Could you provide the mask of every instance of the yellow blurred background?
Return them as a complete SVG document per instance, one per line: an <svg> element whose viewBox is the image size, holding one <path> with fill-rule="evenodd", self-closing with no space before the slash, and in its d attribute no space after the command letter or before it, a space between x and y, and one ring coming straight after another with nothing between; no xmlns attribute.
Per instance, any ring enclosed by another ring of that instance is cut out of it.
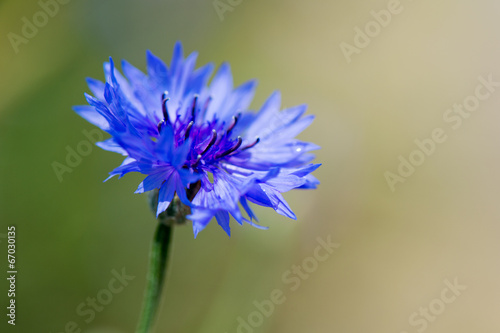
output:
<svg viewBox="0 0 500 333"><path fill-rule="evenodd" d="M299 138L322 145L315 161L324 165L314 173L322 183L316 191L296 191L285 194L299 221L288 220L267 209L256 208L261 223L270 227L267 232L233 223L231 239L214 222L194 240L190 226L175 229L174 256L156 332L260 332L315 333L348 332L396 333L429 332L500 332L500 225L500 111L500 92L493 82L490 93L473 112L464 112L459 129L443 118L447 111L475 94L481 77L500 83L500 2L492 0L470 1L463 0L289 1L237 0L149 1L62 1L31 39L12 41L12 33L22 37L23 17L31 21L42 8L38 1L0 1L0 165L0 234L6 234L8 224L17 226L17 326L6 325L7 283L1 279L1 332L133 332L141 308L149 247L156 224L143 196L133 193L142 177L135 174L101 183L122 158L96 148L59 181L51 165L55 161L65 163L67 145L74 149L85 137L82 132L93 127L70 110L73 105L84 104L85 77L103 79L102 64L111 56L117 61L124 59L145 70L145 51L149 49L169 63L174 42L183 41L186 52L199 51L199 63L230 61L236 85L254 77L260 81L253 107L257 109L273 90L281 89L284 107L307 103L316 120ZM387 171L397 176L399 164L418 148L414 141L429 139L436 128L442 128L447 138L402 182L396 182L392 191L386 179ZM80 304L106 290L115 270L135 277L91 318L77 313ZM341 245L323 260L310 267L320 237ZM285 279L294 265L312 270L296 289ZM282 291L286 300L267 313L254 303L266 305L273 290ZM0 239L1 253L7 252L5 239Z"/></svg>

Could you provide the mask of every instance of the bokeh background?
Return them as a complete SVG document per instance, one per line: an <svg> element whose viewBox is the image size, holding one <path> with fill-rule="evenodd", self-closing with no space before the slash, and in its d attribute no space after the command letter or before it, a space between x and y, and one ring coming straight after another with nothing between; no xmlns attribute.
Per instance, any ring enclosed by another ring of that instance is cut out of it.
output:
<svg viewBox="0 0 500 333"><path fill-rule="evenodd" d="M92 126L75 114L70 107L85 103L86 77L103 79L102 64L111 55L115 60L124 59L145 70L145 51L149 49L169 63L174 42L182 41L187 52L199 51L198 64L229 61L237 84L256 77L260 83L253 106L257 109L274 89L282 90L284 107L307 103L317 121L299 137L322 145L316 160L324 165L314 174L322 181L318 191L297 191L284 195L298 215L298 222L285 219L267 209L256 209L262 223L271 227L267 232L233 223L231 239L214 222L194 240L190 226L175 229L174 259L156 332L238 332L238 317L246 318L257 309L252 302L266 300L274 289L284 290L286 298L262 324L245 332L329 333L334 332L498 332L500 328L500 204L500 91L494 93L454 131L442 118L447 109L474 93L480 75L500 82L500 2L493 0L468 1L462 0L401 0L402 11L348 62L341 50L341 42L353 44L356 26L362 29L374 18L369 12L386 9L390 1L298 1L220 0L232 9L219 16L212 0L172 1L72 1L61 5L57 13L16 53L7 36L10 31L20 35L24 16L31 20L42 7L35 1L0 1L0 233L5 234L8 225L17 225L17 326L6 325L7 285L1 278L1 332L65 332L66 323L74 321L83 333L133 333L141 307L149 247L155 226L144 196L133 193L142 176L132 175L102 183L109 171L121 162L120 156L96 148L59 181L51 165L55 161L65 164L66 146L75 149ZM443 128L448 137L404 183L398 183L394 192L389 188L383 173L397 171L399 154L407 158L416 148L414 140L428 138L434 128ZM281 275L313 254L318 237L329 237L341 246L292 292ZM88 323L75 312L79 304L108 286L114 268L136 278ZM437 306L447 279L468 287L427 324L412 325L408 319L422 307ZM2 271L6 271L6 240L0 242Z"/></svg>

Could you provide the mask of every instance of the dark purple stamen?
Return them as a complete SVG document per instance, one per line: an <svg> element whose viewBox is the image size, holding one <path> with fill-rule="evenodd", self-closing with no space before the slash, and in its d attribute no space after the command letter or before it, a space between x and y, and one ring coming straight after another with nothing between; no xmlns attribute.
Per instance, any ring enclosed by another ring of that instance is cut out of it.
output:
<svg viewBox="0 0 500 333"><path fill-rule="evenodd" d="M241 149L241 150L245 150L253 147L260 142L260 138L257 138L256 141L251 144L246 146Z"/></svg>
<svg viewBox="0 0 500 333"><path fill-rule="evenodd" d="M193 164L193 165L191 166L196 167L200 161L202 157L202 156L200 153L198 156L197 154L197 158L196 160Z"/></svg>
<svg viewBox="0 0 500 333"><path fill-rule="evenodd" d="M226 132L228 135L236 125L240 116L241 116L241 113L240 113L237 115L232 117L232 122L230 126L228 128Z"/></svg>
<svg viewBox="0 0 500 333"><path fill-rule="evenodd" d="M192 121L187 125L185 134L185 138L186 140L189 136L189 135L194 123L194 121Z"/></svg>
<svg viewBox="0 0 500 333"><path fill-rule="evenodd" d="M223 153L219 155L216 155L216 158L220 158L228 155L232 153L238 149L241 145L242 143L242 139L239 135L237 139L238 140L236 144L228 150Z"/></svg>
<svg viewBox="0 0 500 333"><path fill-rule="evenodd" d="M202 152L200 155L204 155L214 144L217 138L217 134L214 128L212 131L212 137L210 141L206 147Z"/></svg>
<svg viewBox="0 0 500 333"><path fill-rule="evenodd" d="M162 94L162 111L164 119L158 123L157 127L158 131L158 133L161 133L162 126L169 123L169 119L167 106L166 104L169 99L167 96L167 92L166 92Z"/></svg>
<svg viewBox="0 0 500 333"><path fill-rule="evenodd" d="M198 98L198 95L196 94L195 93L192 105L191 114L191 119L194 120L195 118L195 114L196 106Z"/></svg>
<svg viewBox="0 0 500 333"><path fill-rule="evenodd" d="M163 93L162 98L162 111L165 122L168 123L169 121L169 119L167 106L166 102L167 103L169 99L166 95L167 94Z"/></svg>

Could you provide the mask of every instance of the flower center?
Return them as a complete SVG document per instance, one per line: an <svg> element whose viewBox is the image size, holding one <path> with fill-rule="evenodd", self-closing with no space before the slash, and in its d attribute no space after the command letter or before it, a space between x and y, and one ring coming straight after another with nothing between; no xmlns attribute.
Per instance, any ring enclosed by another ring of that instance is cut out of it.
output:
<svg viewBox="0 0 500 333"><path fill-rule="evenodd" d="M162 107L163 119L158 124L158 132L160 136L164 128L169 127L174 134L174 144L178 147L190 141L190 150L184 167L191 169L197 169L217 162L224 158L230 157L255 146L261 140L257 138L252 143L242 146L244 139L240 136L233 135L233 131L237 126L242 114L240 113L232 117L228 124L218 119L214 116L214 119L201 121L199 120L206 114L211 98L209 96L201 108L200 105L199 96L195 95L189 110L183 115L177 114L176 119L170 119L168 107L169 98L167 97L168 92L162 93Z"/></svg>

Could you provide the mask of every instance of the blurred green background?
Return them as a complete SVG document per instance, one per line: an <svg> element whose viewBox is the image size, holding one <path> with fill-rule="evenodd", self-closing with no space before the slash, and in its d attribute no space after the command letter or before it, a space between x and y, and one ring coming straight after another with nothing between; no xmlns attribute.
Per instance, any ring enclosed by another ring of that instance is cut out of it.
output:
<svg viewBox="0 0 500 333"><path fill-rule="evenodd" d="M287 299L257 326L240 332L396 332L498 332L500 328L500 236L498 199L500 192L500 92L495 92L455 131L442 118L446 110L475 92L479 75L500 81L500 2L493 0L401 1L399 14L348 61L341 50L340 43L354 44L355 27L363 28L375 18L370 12L386 9L391 1L307 1L221 0L230 9L219 16L212 0L174 1L72 1L62 5L40 30L15 52L7 33L22 34L23 16L31 20L42 7L35 1L0 1L0 233L6 234L8 225L17 225L17 326L6 325L7 287L5 277L0 284L1 332L65 332L66 324L73 321L83 333L133 333L142 301L149 246L156 225L143 196L133 194L142 175L134 175L101 183L122 158L96 148L59 181L51 165L55 161L65 164L66 146L75 149L85 138L81 131L94 128L71 110L72 105L84 104L85 76L103 79L102 64L110 55L116 60L124 59L145 70L145 51L149 49L169 63L173 45L179 39L187 52L200 51L198 63L230 61L236 85L255 77L260 83L253 106L257 109L274 89L282 90L284 107L307 102L317 121L299 137L322 145L316 160L324 165L314 174L322 181L317 191L295 191L285 195L298 217L298 221L287 220L267 209L255 209L262 224L270 226L268 232L233 223L231 239L214 222L194 240L190 226L175 229L174 259L156 332L238 332L238 316L246 319L257 309L253 302L267 300L274 289L283 290ZM429 138L434 128L443 128L449 138L403 183L398 183L394 192L388 186L383 173L397 171L399 154L407 158L417 148L413 140ZM292 292L281 276L315 252L318 237L329 237L341 246ZM79 305L108 287L114 269L136 277L88 322L76 312ZM441 293L455 278L468 288L442 309ZM422 316L410 318L423 307L440 313L431 320ZM6 239L0 242L2 271L6 270Z"/></svg>

